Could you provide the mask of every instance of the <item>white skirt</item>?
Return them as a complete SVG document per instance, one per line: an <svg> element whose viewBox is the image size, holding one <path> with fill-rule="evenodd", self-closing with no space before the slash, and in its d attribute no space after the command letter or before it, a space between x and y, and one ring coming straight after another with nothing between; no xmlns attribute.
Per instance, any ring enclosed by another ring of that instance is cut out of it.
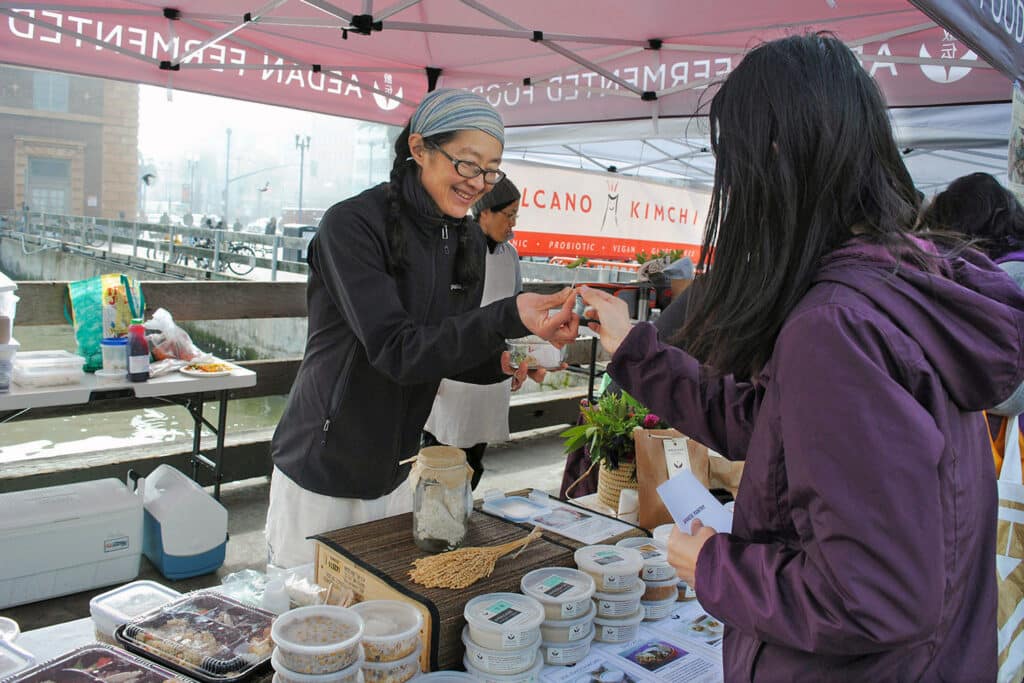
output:
<svg viewBox="0 0 1024 683"><path fill-rule="evenodd" d="M303 489L275 466L272 473L266 529L269 563L282 568L289 568L314 562L315 543L306 537L412 511L413 494L405 481L391 493L373 500L330 497Z"/></svg>

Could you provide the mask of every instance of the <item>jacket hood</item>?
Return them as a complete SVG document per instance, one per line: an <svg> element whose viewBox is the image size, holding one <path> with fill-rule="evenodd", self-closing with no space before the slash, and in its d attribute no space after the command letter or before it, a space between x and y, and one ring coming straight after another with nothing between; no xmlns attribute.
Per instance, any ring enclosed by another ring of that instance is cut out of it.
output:
<svg viewBox="0 0 1024 683"><path fill-rule="evenodd" d="M939 375L952 400L963 410L974 411L991 408L1009 397L1024 379L1024 293L1010 277L984 255L969 248L956 257L938 261L938 272L929 272L905 259L897 260L887 248L859 240L852 240L825 258L814 280L838 282L853 288L866 297L921 346L927 359ZM922 248L933 253L937 250L930 242L920 241Z"/></svg>

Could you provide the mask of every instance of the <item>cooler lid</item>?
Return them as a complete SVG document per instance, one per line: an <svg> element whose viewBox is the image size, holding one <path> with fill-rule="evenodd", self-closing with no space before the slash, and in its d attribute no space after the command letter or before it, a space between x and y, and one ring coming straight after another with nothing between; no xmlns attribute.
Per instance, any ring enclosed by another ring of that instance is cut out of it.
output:
<svg viewBox="0 0 1024 683"><path fill-rule="evenodd" d="M0 293L4 292L13 291L18 288L17 284L7 276L4 273L0 272Z"/></svg>
<svg viewBox="0 0 1024 683"><path fill-rule="evenodd" d="M137 508L141 516L142 498L129 491L126 485L117 479L109 478L100 480L0 494L0 533L17 530L44 524L52 524L79 519L95 517Z"/></svg>

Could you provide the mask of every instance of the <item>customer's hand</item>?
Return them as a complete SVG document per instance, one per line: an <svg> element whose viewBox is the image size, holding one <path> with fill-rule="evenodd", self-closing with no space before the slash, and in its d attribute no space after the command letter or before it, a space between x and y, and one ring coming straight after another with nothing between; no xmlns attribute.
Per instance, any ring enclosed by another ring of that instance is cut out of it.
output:
<svg viewBox="0 0 1024 683"><path fill-rule="evenodd" d="M548 341L559 348L575 340L578 333L579 317L573 311L575 300L575 289L566 288L559 292L548 295L532 293L522 293L516 299L520 319L530 332Z"/></svg>
<svg viewBox="0 0 1024 683"><path fill-rule="evenodd" d="M631 329L631 325L627 303L623 300L600 290L584 286L580 290L580 294L589 308L587 315L596 318L600 322L588 324L591 329L598 333L602 347L610 354L614 354L622 341Z"/></svg>
<svg viewBox="0 0 1024 683"><path fill-rule="evenodd" d="M512 366L510 352L504 351L501 357L501 366L504 373L512 376L512 381L511 390L516 391L523 385L529 372L528 365L522 364L517 368Z"/></svg>
<svg viewBox="0 0 1024 683"><path fill-rule="evenodd" d="M679 578L684 581L691 587L695 587L695 578L697 559L705 542L717 533L715 529L703 526L700 520L694 520L691 527L691 533L687 534L674 525L668 543L668 561L676 571Z"/></svg>

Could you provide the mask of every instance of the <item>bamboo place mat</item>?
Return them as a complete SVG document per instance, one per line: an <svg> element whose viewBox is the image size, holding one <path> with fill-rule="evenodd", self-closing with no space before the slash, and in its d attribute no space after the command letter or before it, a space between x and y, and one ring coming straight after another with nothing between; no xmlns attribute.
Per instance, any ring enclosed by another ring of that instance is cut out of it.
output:
<svg viewBox="0 0 1024 683"><path fill-rule="evenodd" d="M413 560L429 555L415 546L412 536L412 515L409 513L327 533L315 538L410 598L425 605L433 616L435 622L430 643L432 668L461 668L463 650L461 632L464 625L463 608L470 599L479 595L496 592L519 592L521 578L529 571L543 567L559 566L574 567L573 548L554 534L532 541L516 559L507 556L499 560L492 575L465 589L458 590L425 588L412 582L408 576ZM471 516L464 546L491 546L522 538L526 533L523 529L502 519L474 511Z"/></svg>

